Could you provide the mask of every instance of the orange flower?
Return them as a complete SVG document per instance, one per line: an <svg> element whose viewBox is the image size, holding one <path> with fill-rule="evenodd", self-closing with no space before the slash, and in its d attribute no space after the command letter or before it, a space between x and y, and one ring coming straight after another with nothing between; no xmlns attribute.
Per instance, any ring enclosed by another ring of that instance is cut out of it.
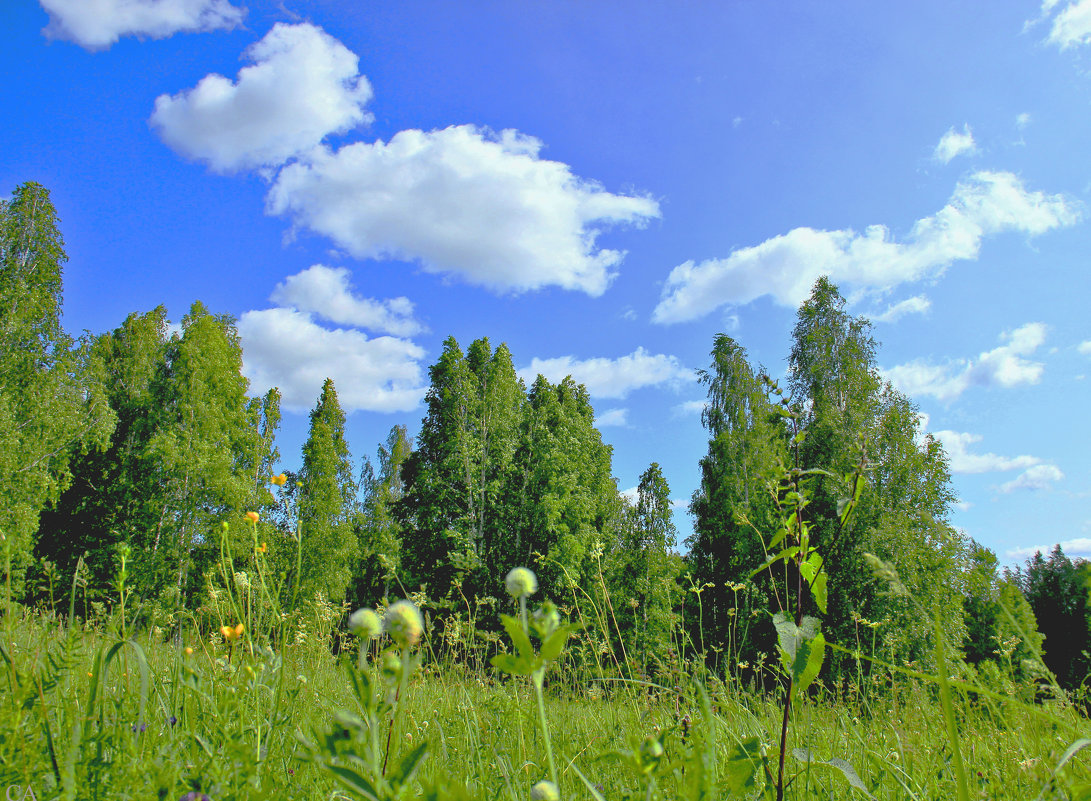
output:
<svg viewBox="0 0 1091 801"><path fill-rule="evenodd" d="M257 549L258 552L263 554L266 553L267 549L267 543L263 542Z"/></svg>
<svg viewBox="0 0 1091 801"><path fill-rule="evenodd" d="M248 511L245 516L253 523L256 524L259 519L259 513L252 511Z"/></svg>
<svg viewBox="0 0 1091 801"><path fill-rule="evenodd" d="M287 477L285 473L281 473L275 476L274 476L269 479L270 483L279 486L284 486L287 481Z"/></svg>
<svg viewBox="0 0 1091 801"><path fill-rule="evenodd" d="M221 626L220 631L224 638L229 641L233 641L241 637L245 629L243 624L240 623L233 627L227 625Z"/></svg>
<svg viewBox="0 0 1091 801"><path fill-rule="evenodd" d="M184 652L187 656L193 654L193 648L188 646L184 648Z"/></svg>
<svg viewBox="0 0 1091 801"><path fill-rule="evenodd" d="M234 629L235 636L236 638L240 637L244 632L244 625L240 622Z"/></svg>

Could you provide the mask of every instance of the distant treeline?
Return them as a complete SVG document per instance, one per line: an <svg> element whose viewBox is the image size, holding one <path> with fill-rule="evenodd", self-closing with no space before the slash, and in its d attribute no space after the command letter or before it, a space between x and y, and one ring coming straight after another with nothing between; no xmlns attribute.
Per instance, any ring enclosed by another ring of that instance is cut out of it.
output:
<svg viewBox="0 0 1091 801"><path fill-rule="evenodd" d="M710 664L744 674L777 651L769 613L794 577L781 568L754 572L772 555L788 475L806 476L808 540L821 553L829 599L822 626L828 640L893 662L928 664L935 618L978 668L1034 678L1039 651L1065 687L1079 688L1089 671L1088 563L1068 560L1059 548L1014 573L999 570L996 555L952 529L948 516L955 498L941 443L922 430L916 405L880 377L869 321L850 315L835 285L821 278L797 314L785 388L775 385L731 337L716 335L702 380L709 398L701 420L710 438L691 505L695 532L679 552L667 483L654 461L641 477L635 502L620 495L586 389L569 378L554 385L540 375L528 388L516 374L508 348L480 338L464 350L450 337L429 373L426 412L414 442L398 424L371 460L353 465L335 385L327 379L312 411L299 474L281 474L275 438L281 415L279 391L248 397L235 321L195 303L172 334L163 307L129 316L114 332L73 340L60 327L64 243L46 188L27 182L0 204L0 525L5 593L12 600L90 616L110 607L121 544L130 547L127 583L148 607L175 613L198 608L223 577L217 570L225 558L245 573L259 555L296 600L318 597L355 606L376 604L400 587L425 592L435 608L467 609L485 627L495 625L503 578L514 565L534 566L543 596L574 605L593 586L606 598L614 646L649 673L675 648L704 653ZM865 552L894 566L904 594L873 577ZM851 517L840 515L858 474L864 478ZM825 663L830 679L844 675L854 660L833 658Z"/></svg>

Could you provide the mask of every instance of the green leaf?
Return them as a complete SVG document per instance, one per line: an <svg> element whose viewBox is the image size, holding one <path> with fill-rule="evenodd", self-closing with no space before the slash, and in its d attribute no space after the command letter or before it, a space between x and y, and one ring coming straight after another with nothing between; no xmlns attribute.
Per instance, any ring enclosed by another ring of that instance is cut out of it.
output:
<svg viewBox="0 0 1091 801"><path fill-rule="evenodd" d="M491 664L499 670L512 675L530 675L534 669L533 663L528 659L524 657L516 657L510 654L499 654L491 658Z"/></svg>
<svg viewBox="0 0 1091 801"><path fill-rule="evenodd" d="M753 571L749 574L749 579L753 578L771 566L779 561L785 561L795 555L799 552L799 546L792 546L781 551L777 554L769 559L758 568Z"/></svg>
<svg viewBox="0 0 1091 801"><path fill-rule="evenodd" d="M326 764L323 766L336 777L340 783L353 792L373 801L381 801L373 785L357 772L344 766Z"/></svg>
<svg viewBox="0 0 1091 801"><path fill-rule="evenodd" d="M516 648L521 656L528 659L532 658L534 652L528 635L522 625L520 619L507 615L501 615L501 620L504 627Z"/></svg>
<svg viewBox="0 0 1091 801"><path fill-rule="evenodd" d="M807 583L820 610L825 614L827 610L827 575L822 571L823 561L821 556L813 551L808 558L799 565L800 572Z"/></svg>
<svg viewBox="0 0 1091 801"><path fill-rule="evenodd" d="M848 784L869 799L874 799L850 762L835 757L826 761L814 760L808 749L802 748L797 748L792 751L793 756L800 761L813 765L831 767L841 772Z"/></svg>
<svg viewBox="0 0 1091 801"><path fill-rule="evenodd" d="M778 642L784 666L793 679L793 694L804 691L819 673L824 656L825 641L819 630L821 624L817 619L807 616L802 619L801 625L797 626L784 612L778 612L774 617L774 622L778 635Z"/></svg>
<svg viewBox="0 0 1091 801"><path fill-rule="evenodd" d="M817 633L814 637L805 644L806 656L805 660L800 659L803 653L803 648L797 658L794 673L795 682L793 688L794 692L802 693L806 690L819 674L824 657L825 645L825 639L821 633Z"/></svg>
<svg viewBox="0 0 1091 801"><path fill-rule="evenodd" d="M553 661L560 655L568 638L577 627L569 624L561 626L551 634L542 644L540 650L540 654L541 658L547 661Z"/></svg>
<svg viewBox="0 0 1091 801"><path fill-rule="evenodd" d="M725 769L725 783L726 787L732 795L749 795L756 786L756 777L760 768L760 760L762 744L761 739L757 737L752 737L741 741L734 746L729 753Z"/></svg>
<svg viewBox="0 0 1091 801"><path fill-rule="evenodd" d="M427 754L428 748L428 742L423 742L405 757L400 764L398 768L391 776L391 782L395 788L399 787L412 779L418 768L421 762Z"/></svg>

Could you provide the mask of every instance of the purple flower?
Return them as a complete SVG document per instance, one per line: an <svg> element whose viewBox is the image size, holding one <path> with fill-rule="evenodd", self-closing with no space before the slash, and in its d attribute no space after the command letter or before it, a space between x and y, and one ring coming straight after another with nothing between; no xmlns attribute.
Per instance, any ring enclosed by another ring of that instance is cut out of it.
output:
<svg viewBox="0 0 1091 801"><path fill-rule="evenodd" d="M211 799L205 794L197 790L189 792L180 799L180 801L211 801Z"/></svg>

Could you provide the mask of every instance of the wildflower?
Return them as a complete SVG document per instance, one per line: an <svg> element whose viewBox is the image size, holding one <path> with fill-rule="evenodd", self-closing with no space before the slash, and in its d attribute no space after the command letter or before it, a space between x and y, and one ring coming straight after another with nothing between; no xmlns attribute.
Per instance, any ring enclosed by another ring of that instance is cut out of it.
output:
<svg viewBox="0 0 1091 801"><path fill-rule="evenodd" d="M184 654L188 656L193 654L193 648L188 646L184 648Z"/></svg>
<svg viewBox="0 0 1091 801"><path fill-rule="evenodd" d="M532 801L559 801L560 797L557 786L553 782L546 780L542 780L533 786L530 794Z"/></svg>
<svg viewBox="0 0 1091 801"><path fill-rule="evenodd" d="M270 478L269 482L277 486L284 486L287 481L287 475L283 472L279 474Z"/></svg>
<svg viewBox="0 0 1091 801"><path fill-rule="evenodd" d="M220 632L226 641L233 641L241 637L245 629L243 624L240 623L233 627L226 625L220 626Z"/></svg>
<svg viewBox="0 0 1091 801"><path fill-rule="evenodd" d="M362 638L376 638L382 633L382 623L375 611L371 609L362 608L357 610L349 617L348 628L351 633Z"/></svg>
<svg viewBox="0 0 1091 801"><path fill-rule="evenodd" d="M509 595L513 598L519 598L528 596L534 594L538 588L538 584L535 574L527 568L523 567L516 567L507 574L505 581L506 589Z"/></svg>
<svg viewBox="0 0 1091 801"><path fill-rule="evenodd" d="M257 548L257 552L263 554L267 552L267 544L268 543L264 542Z"/></svg>
<svg viewBox="0 0 1091 801"><path fill-rule="evenodd" d="M423 633L423 621L417 607L411 602L407 600L400 600L391 605L387 610L384 621L385 630L396 644L402 647L411 647L419 641Z"/></svg>
<svg viewBox="0 0 1091 801"><path fill-rule="evenodd" d="M237 586L241 589L250 589L250 583L248 575L246 572L241 571L234 574L234 579Z"/></svg>
<svg viewBox="0 0 1091 801"><path fill-rule="evenodd" d="M181 797L180 801L212 801L207 795L196 790L194 790Z"/></svg>
<svg viewBox="0 0 1091 801"><path fill-rule="evenodd" d="M259 513L252 511L248 511L245 516L253 523L256 524L259 520Z"/></svg>

